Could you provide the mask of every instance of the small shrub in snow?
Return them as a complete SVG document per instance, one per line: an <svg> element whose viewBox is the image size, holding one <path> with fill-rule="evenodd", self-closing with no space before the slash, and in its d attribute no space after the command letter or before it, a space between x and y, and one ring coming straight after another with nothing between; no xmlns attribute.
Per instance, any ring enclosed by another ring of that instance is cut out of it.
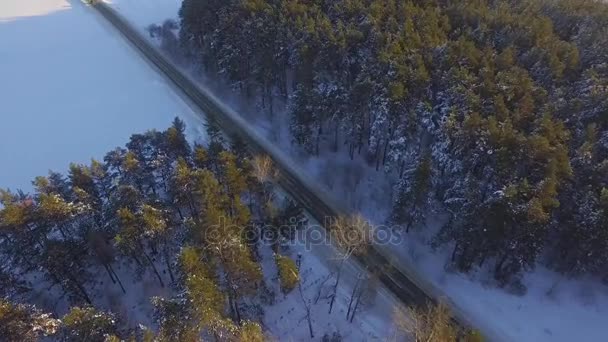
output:
<svg viewBox="0 0 608 342"><path fill-rule="evenodd" d="M63 317L63 337L62 341L85 341L100 342L105 341L107 336L110 336L116 333L116 320L113 314L99 311L91 307L73 307L68 314Z"/></svg>
<svg viewBox="0 0 608 342"><path fill-rule="evenodd" d="M297 267L294 261L288 257L282 256L276 253L275 260L278 270L280 282L281 289L284 293L288 293L294 289L297 285L299 281L299 272Z"/></svg>

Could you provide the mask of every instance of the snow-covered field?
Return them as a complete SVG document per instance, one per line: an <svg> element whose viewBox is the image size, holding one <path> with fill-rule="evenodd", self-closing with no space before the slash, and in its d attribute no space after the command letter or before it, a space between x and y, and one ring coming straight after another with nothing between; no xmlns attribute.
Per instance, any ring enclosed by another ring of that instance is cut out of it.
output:
<svg viewBox="0 0 608 342"><path fill-rule="evenodd" d="M1 0L0 6L0 123L4 129L0 137L0 156L3 166L0 170L0 188L31 190L31 182L35 176L47 174L48 169L65 172L70 162L87 163L93 158L103 158L105 152L125 143L131 134L155 128L162 129L168 127L175 116L179 116L188 124L190 136L197 137L202 121L172 90L164 80L132 50L126 42L99 16L77 0Z"/></svg>

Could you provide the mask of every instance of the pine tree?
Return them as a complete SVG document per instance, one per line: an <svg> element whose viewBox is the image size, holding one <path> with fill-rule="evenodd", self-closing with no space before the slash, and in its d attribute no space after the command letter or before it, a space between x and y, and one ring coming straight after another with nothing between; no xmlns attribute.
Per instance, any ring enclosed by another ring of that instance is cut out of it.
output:
<svg viewBox="0 0 608 342"><path fill-rule="evenodd" d="M263 342L267 340L264 335L262 329L259 324L253 322L247 321L239 328L238 337L238 341L249 342Z"/></svg>
<svg viewBox="0 0 608 342"><path fill-rule="evenodd" d="M154 306L154 316L159 327L158 336L150 340L168 342L176 341L193 342L200 340L200 332L190 316L190 309L183 300L175 299L167 299L156 297L151 299Z"/></svg>
<svg viewBox="0 0 608 342"><path fill-rule="evenodd" d="M39 216L38 219L42 222L40 223L56 229L61 235L65 239L73 235L70 229L70 221L76 211L76 209L73 204L66 201L57 194L52 193L48 194L42 193L38 195L38 212Z"/></svg>
<svg viewBox="0 0 608 342"><path fill-rule="evenodd" d="M86 258L83 258L87 252L84 246L78 241L72 240L48 240L45 245L45 250L40 256L38 263L44 272L45 277L50 280L52 284L59 285L62 289L71 299L77 303L85 303L91 306L92 300L87 285L93 280L92 275L90 271L87 267Z"/></svg>
<svg viewBox="0 0 608 342"><path fill-rule="evenodd" d="M185 136L185 125L183 121L177 117L173 121L172 126L165 131L164 134L167 146L169 156L172 160L176 160L180 157L186 159L191 155L191 149L189 144Z"/></svg>
<svg viewBox="0 0 608 342"><path fill-rule="evenodd" d="M195 183L194 172L185 160L181 158L179 158L171 176L170 184L171 184L169 193L173 204L182 219L186 216L181 209L187 208L191 217L193 217L196 221L198 218L198 213L193 195L195 188Z"/></svg>
<svg viewBox="0 0 608 342"><path fill-rule="evenodd" d="M0 299L0 335L4 341L11 342L32 342L39 341L40 337L54 335L57 331L60 324L59 320L55 319L49 314L44 313L37 309L32 305L12 303L4 299Z"/></svg>
<svg viewBox="0 0 608 342"><path fill-rule="evenodd" d="M142 270L149 269L153 271L162 287L164 287L164 282L161 275L156 266L148 250L148 245L149 241L146 238L157 229L161 229L165 223L153 214L148 213L147 222L142 213L135 213L127 208L118 209L118 216L120 220L121 227L121 231L116 235L115 240L118 247L124 254L131 257ZM150 212L154 209L149 209L144 205L141 212L145 210ZM144 259L141 259L142 254Z"/></svg>
<svg viewBox="0 0 608 342"><path fill-rule="evenodd" d="M410 174L406 174L398 185L396 198L393 205L393 221L398 224L406 226L406 232L408 232L412 226L424 222L426 210L428 210L429 194L431 187L431 156L427 154L421 158L415 170Z"/></svg>
<svg viewBox="0 0 608 342"><path fill-rule="evenodd" d="M209 159L209 155L207 150L203 146L196 144L195 144L193 153L193 157L194 165L199 168L203 169L207 167L207 164Z"/></svg>
<svg viewBox="0 0 608 342"><path fill-rule="evenodd" d="M117 335L117 323L113 314L99 311L91 307L73 307L62 319L62 340L70 342L88 341L95 342L105 342L107 337L113 335Z"/></svg>
<svg viewBox="0 0 608 342"><path fill-rule="evenodd" d="M148 236L151 241L153 251L160 253L165 262L166 268L172 282L175 280L174 276L172 262L173 264L172 256L174 253L171 242L174 235L174 223L170 222L166 219L167 215L164 211L160 210L149 205L144 205L142 209L142 219L144 223L145 234Z"/></svg>
<svg viewBox="0 0 608 342"><path fill-rule="evenodd" d="M45 238L47 231L45 228L33 224L36 209L34 200L30 197L23 196L4 190L0 190L0 196L2 207L0 210L0 232L3 238L0 242L0 246L3 253L10 262L7 265L13 264L22 268L26 271L28 271L36 268L36 259L45 247Z"/></svg>
<svg viewBox="0 0 608 342"><path fill-rule="evenodd" d="M278 271L281 290L286 294L292 291L297 285L299 281L299 271L294 261L288 257L275 254L275 261Z"/></svg>
<svg viewBox="0 0 608 342"><path fill-rule="evenodd" d="M180 257L180 266L188 300L196 318L199 329L206 329L213 330L224 318L224 311L226 299L224 294L218 286L214 276L204 263L199 252L195 248L187 247L182 250Z"/></svg>
<svg viewBox="0 0 608 342"><path fill-rule="evenodd" d="M210 122L206 124L207 135L209 139L209 143L207 151L208 153L209 166L213 169L217 171L219 167L219 154L225 150L225 140L223 135L216 123Z"/></svg>

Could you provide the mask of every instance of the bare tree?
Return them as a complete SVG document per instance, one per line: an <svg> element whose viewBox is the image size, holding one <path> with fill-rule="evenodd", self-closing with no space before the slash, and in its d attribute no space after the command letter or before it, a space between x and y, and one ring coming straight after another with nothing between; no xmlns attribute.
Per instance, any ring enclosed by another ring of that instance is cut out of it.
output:
<svg viewBox="0 0 608 342"><path fill-rule="evenodd" d="M305 318L307 321L309 330L310 338L313 339L314 337L314 331L312 326L311 309L312 304L310 299L306 298L303 293L302 284L306 281L303 277L298 283L298 291L303 305L305 310ZM296 261L296 265L298 270L299 276L301 276L300 268L301 268L302 255L299 253Z"/></svg>
<svg viewBox="0 0 608 342"><path fill-rule="evenodd" d="M357 279L351 293L347 312L346 317L348 321L351 315L351 311L355 311L352 309L357 305L352 305L356 302L358 302L358 297L359 299L362 293L363 283L366 281L367 275L363 273L361 273L357 275ZM353 317L354 319L354 314ZM351 321L352 323L352 318Z"/></svg>
<svg viewBox="0 0 608 342"><path fill-rule="evenodd" d="M265 209L267 210L277 209L273 207L273 195L271 183L278 175L278 171L274 166L272 159L267 155L256 155L251 162L253 169L253 173L256 179L260 182L262 189L262 197L261 201L265 204ZM266 214L272 218L272 211Z"/></svg>
<svg viewBox="0 0 608 342"><path fill-rule="evenodd" d="M332 242L336 244L337 258L339 261L335 282L332 289L329 311L331 313L334 305L344 263L354 254L359 255L365 254L370 244L370 231L369 223L359 214L347 217L340 217L336 218L330 228L330 233L332 238Z"/></svg>
<svg viewBox="0 0 608 342"><path fill-rule="evenodd" d="M274 167L272 159L267 155L258 155L253 158L252 163L255 177L262 183L270 182L276 177L277 173L276 169Z"/></svg>
<svg viewBox="0 0 608 342"><path fill-rule="evenodd" d="M326 287L326 285L325 287L326 282L330 280L332 276L332 274L331 273L326 276L323 279L317 287L317 293L315 296L314 304L316 305L321 298L325 299L327 298L329 298L324 296L324 291Z"/></svg>
<svg viewBox="0 0 608 342"><path fill-rule="evenodd" d="M395 308L393 316L394 323L398 331L407 335L417 342L453 342L457 341L458 335L458 329L452 324L449 308L441 301L438 305L429 304L423 308L410 308L404 309L400 307Z"/></svg>
<svg viewBox="0 0 608 342"><path fill-rule="evenodd" d="M357 278L355 285L352 290L346 317L347 320L352 323L357 312L361 310L362 307L374 301L376 296L379 282L379 280L376 274L365 274L361 273Z"/></svg>

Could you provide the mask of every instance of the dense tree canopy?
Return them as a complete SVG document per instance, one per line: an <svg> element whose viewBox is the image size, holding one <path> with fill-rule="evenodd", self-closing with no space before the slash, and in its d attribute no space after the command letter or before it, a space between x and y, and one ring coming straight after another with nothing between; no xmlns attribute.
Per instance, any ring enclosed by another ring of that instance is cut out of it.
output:
<svg viewBox="0 0 608 342"><path fill-rule="evenodd" d="M125 149L118 148L109 152L102 161L93 160L90 165L71 164L67 176L52 172L46 177L37 177L34 181L34 194L0 190L0 257L3 263L0 269L0 339L12 341L35 341L45 334L63 341L166 341L198 341L212 335L216 341L263 340L263 333L258 323L261 317L244 308L264 289L260 261L257 257L260 240L246 238L246 229L258 229L272 219L265 210L272 184L262 184L254 174L249 155L233 153L214 135L213 150L197 145L192 149L185 136L183 122L176 118L171 127L162 132L154 131L133 135ZM147 277L176 295L169 298L153 298L156 326L142 332L128 330L120 319L130 319L99 309L99 285L108 280L128 296L129 284ZM29 305L14 303L11 299L28 298L29 285L57 291L72 307L60 320ZM279 218L295 211L291 204L284 208L280 205L275 209ZM297 277L282 285L294 287L298 281ZM284 264L293 265L288 256L282 256ZM44 278L35 282L28 282L40 276Z"/></svg>
<svg viewBox="0 0 608 342"><path fill-rule="evenodd" d="M184 0L180 13L182 46L209 71L218 73L247 96L258 95L269 113L274 113L272 98L281 97L288 102L286 113L294 142L315 155L324 149L338 150L343 146L352 159L358 153L394 177L396 186L393 219L407 227L421 221L432 199L446 207L452 216L438 236L436 242L454 245L453 262L463 271L492 260L496 278L504 282L522 270L532 268L541 254L551 255L550 264L571 275L582 272L605 276L608 265L605 200L608 160L608 6L593 0L556 1L532 0L397 1L393 0L248 0L208 1ZM420 179L423 170L431 180Z"/></svg>

